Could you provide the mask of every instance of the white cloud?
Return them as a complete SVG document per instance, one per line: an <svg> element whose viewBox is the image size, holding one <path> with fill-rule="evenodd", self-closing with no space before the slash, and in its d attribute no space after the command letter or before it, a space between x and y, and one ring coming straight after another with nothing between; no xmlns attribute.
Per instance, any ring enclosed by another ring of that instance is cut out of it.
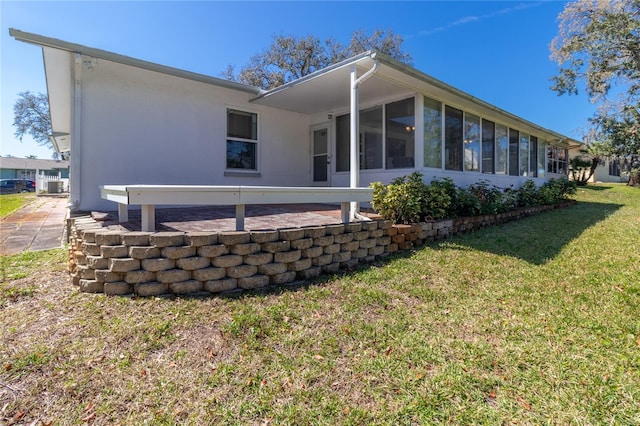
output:
<svg viewBox="0 0 640 426"><path fill-rule="evenodd" d="M417 36L428 36L440 32L446 31L459 26L492 18L498 16L512 13L541 5L544 2L533 2L529 3L521 3L515 6L505 8L485 14L477 16L473 15L463 17L445 25L425 30L422 30L418 32Z"/></svg>

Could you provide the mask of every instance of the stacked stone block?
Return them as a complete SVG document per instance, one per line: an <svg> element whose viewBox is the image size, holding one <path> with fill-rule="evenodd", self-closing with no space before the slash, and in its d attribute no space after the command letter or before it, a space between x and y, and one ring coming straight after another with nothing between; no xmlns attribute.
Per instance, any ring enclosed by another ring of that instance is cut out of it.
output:
<svg viewBox="0 0 640 426"><path fill-rule="evenodd" d="M204 232L137 232L104 230L101 225L88 216L71 218L69 223L70 251L69 268L73 283L85 292L114 295L135 294L141 296L151 296L169 293L177 295L204 292L215 293L243 289L254 289L316 278L322 274L333 274L356 267L360 263L369 263L399 250L407 250L430 241L444 239L456 234L516 219L558 207L542 206L500 214L394 226L391 221L379 220L262 231Z"/></svg>

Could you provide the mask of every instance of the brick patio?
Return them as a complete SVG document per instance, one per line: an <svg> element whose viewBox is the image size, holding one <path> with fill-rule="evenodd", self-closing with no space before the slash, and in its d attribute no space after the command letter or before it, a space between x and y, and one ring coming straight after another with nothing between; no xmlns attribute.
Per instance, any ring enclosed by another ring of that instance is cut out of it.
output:
<svg viewBox="0 0 640 426"><path fill-rule="evenodd" d="M245 227L247 231L309 226L340 223L340 206L323 204L271 204L269 205L247 205L245 213ZM209 232L230 231L235 231L235 206L214 206L208 207L156 208L156 231L173 231L192 232L205 231ZM93 212L92 216L110 230L117 230L140 231L141 227L140 210L131 209L129 213L129 221L122 224L117 223L117 212ZM367 214L373 216L372 212Z"/></svg>

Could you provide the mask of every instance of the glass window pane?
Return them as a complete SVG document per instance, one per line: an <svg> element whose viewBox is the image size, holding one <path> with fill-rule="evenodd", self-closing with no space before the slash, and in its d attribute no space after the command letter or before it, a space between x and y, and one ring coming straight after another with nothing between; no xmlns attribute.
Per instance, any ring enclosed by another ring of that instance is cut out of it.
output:
<svg viewBox="0 0 640 426"><path fill-rule="evenodd" d="M447 106L445 106L445 169L450 170L457 170L462 171L463 167L463 153L462 149L463 141L463 111Z"/></svg>
<svg viewBox="0 0 640 426"><path fill-rule="evenodd" d="M538 141L537 137L531 135L530 140L530 172L532 177L538 177L537 167Z"/></svg>
<svg viewBox="0 0 640 426"><path fill-rule="evenodd" d="M509 175L514 176L519 176L519 163L518 159L519 143L519 132L513 129L509 129Z"/></svg>
<svg viewBox="0 0 640 426"><path fill-rule="evenodd" d="M385 108L386 140L386 169L403 168L414 168L415 146L415 102L413 97L403 100L387 104Z"/></svg>
<svg viewBox="0 0 640 426"><path fill-rule="evenodd" d="M321 129L313 131L313 154L320 154L327 153L327 149L328 133L327 129Z"/></svg>
<svg viewBox="0 0 640 426"><path fill-rule="evenodd" d="M548 173L557 173L557 152L556 154L557 148L554 146L549 146L547 150L548 163Z"/></svg>
<svg viewBox="0 0 640 426"><path fill-rule="evenodd" d="M545 177L546 173L545 161L546 159L546 145L544 141L540 141L538 144L538 149L537 166L538 172L537 176L540 177Z"/></svg>
<svg viewBox="0 0 640 426"><path fill-rule="evenodd" d="M496 163L495 174L507 174L508 172L507 163L508 165L508 131L506 126L500 125L496 125Z"/></svg>
<svg viewBox="0 0 640 426"><path fill-rule="evenodd" d="M230 109L227 109L227 137L235 137L245 139L257 140L257 114Z"/></svg>
<svg viewBox="0 0 640 426"><path fill-rule="evenodd" d="M482 172L491 174L495 173L494 165L495 151L495 123L487 120L482 120Z"/></svg>
<svg viewBox="0 0 640 426"><path fill-rule="evenodd" d="M227 140L227 154L226 159L227 168L232 169L237 169L256 170L256 143L239 141Z"/></svg>
<svg viewBox="0 0 640 426"><path fill-rule="evenodd" d="M313 178L314 182L326 182L328 177L327 168L328 170L327 163L327 155L318 155L313 158L314 165L313 168Z"/></svg>
<svg viewBox="0 0 640 426"><path fill-rule="evenodd" d="M425 97L424 102L424 163L425 167L442 168L442 107L441 103L432 99Z"/></svg>
<svg viewBox="0 0 640 426"><path fill-rule="evenodd" d="M379 169L383 167L382 154L382 106L377 107L366 110L360 112L360 169Z"/></svg>
<svg viewBox="0 0 640 426"><path fill-rule="evenodd" d="M520 135L520 141L519 164L519 172L520 176L529 176L528 169L529 171L529 135L521 132Z"/></svg>
<svg viewBox="0 0 640 426"><path fill-rule="evenodd" d="M567 150L562 148L558 148L557 153L558 151L558 169L557 173L562 174L566 174L567 172L567 160L568 156L567 154Z"/></svg>
<svg viewBox="0 0 640 426"><path fill-rule="evenodd" d="M480 117L470 114L465 114L464 131L465 129L464 142L464 170L478 172L480 171L479 166L481 158L480 155Z"/></svg>
<svg viewBox="0 0 640 426"><path fill-rule="evenodd" d="M336 171L341 172L350 171L350 114L336 117Z"/></svg>

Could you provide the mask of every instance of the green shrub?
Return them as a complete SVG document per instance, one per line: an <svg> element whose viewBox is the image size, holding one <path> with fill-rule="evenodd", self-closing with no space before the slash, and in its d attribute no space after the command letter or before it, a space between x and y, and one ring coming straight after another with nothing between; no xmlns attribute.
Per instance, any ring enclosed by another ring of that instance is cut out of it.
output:
<svg viewBox="0 0 640 426"><path fill-rule="evenodd" d="M499 212L503 204L503 196L504 192L499 188L491 184L485 180L481 180L475 184L470 185L468 188L469 193L473 194L478 200L480 204L479 210L479 214L495 214Z"/></svg>
<svg viewBox="0 0 640 426"><path fill-rule="evenodd" d="M513 210L518 207L518 191L511 187L504 189L501 195L499 200L498 211L500 213L509 211Z"/></svg>
<svg viewBox="0 0 640 426"><path fill-rule="evenodd" d="M439 220L451 217L454 213L455 207L455 202L457 199L457 190L453 180L449 178L446 178L441 180L435 179L425 188L425 217L435 220Z"/></svg>
<svg viewBox="0 0 640 426"><path fill-rule="evenodd" d="M568 196L576 193L577 186L575 182L564 179L557 179L551 178L540 187L538 197L538 204L545 204L545 205L558 203L568 198Z"/></svg>
<svg viewBox="0 0 640 426"><path fill-rule="evenodd" d="M455 216L462 217L476 216L476 215L480 214L481 208L481 203L479 198L475 194L464 188L457 188L457 210Z"/></svg>
<svg viewBox="0 0 640 426"><path fill-rule="evenodd" d="M463 216L474 216L484 214L494 214L509 211L519 207L525 207L543 204L552 204L560 202L576 192L576 183L565 179L551 179L538 188L533 180L528 180L518 189L508 188L503 190L482 179L466 188L458 188L451 178L435 179L429 184L425 184L422 173L415 172L407 176L396 178L388 186L378 182L370 184L374 189L372 205L375 210L386 219L391 220L395 223L412 223L424 220L438 220Z"/></svg>
<svg viewBox="0 0 640 426"><path fill-rule="evenodd" d="M374 190L372 205L385 219L389 219L396 223L407 223L418 222L422 220L424 216L426 195L426 186L422 178L422 174L417 171L408 176L396 178L388 185L384 185L380 182L375 182L371 185Z"/></svg>
<svg viewBox="0 0 640 426"><path fill-rule="evenodd" d="M539 192L538 188L533 180L527 179L521 186L517 191L518 195L518 206L523 207L528 207L533 206L539 204L538 197L539 199Z"/></svg>

